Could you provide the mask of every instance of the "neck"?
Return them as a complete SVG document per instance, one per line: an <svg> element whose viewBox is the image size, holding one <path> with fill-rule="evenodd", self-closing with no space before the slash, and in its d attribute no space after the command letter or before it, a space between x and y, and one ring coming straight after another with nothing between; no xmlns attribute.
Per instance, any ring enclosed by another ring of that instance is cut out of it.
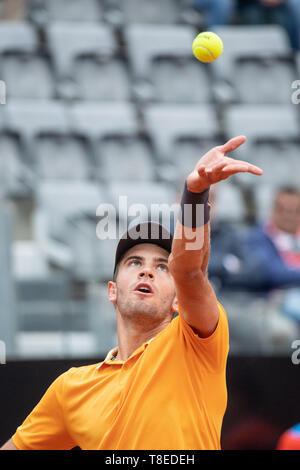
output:
<svg viewBox="0 0 300 470"><path fill-rule="evenodd" d="M136 349L137 349L144 343L148 341L155 336L167 326L172 318L167 318L163 320L157 325L146 328L145 329L145 325L137 324L132 321L128 320L128 318L124 319L118 312L117 315L117 320L118 342L118 352L116 358L119 360L126 361Z"/></svg>

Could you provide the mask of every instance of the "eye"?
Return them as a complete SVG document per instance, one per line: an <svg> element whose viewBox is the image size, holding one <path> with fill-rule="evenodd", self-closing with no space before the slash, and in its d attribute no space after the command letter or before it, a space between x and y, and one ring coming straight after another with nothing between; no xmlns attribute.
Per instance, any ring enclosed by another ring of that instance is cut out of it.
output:
<svg viewBox="0 0 300 470"><path fill-rule="evenodd" d="M132 260L129 262L129 266L135 265L139 265L141 262L138 260Z"/></svg>
<svg viewBox="0 0 300 470"><path fill-rule="evenodd" d="M168 266L165 264L159 264L158 267L158 269L162 270L166 272L168 271Z"/></svg>

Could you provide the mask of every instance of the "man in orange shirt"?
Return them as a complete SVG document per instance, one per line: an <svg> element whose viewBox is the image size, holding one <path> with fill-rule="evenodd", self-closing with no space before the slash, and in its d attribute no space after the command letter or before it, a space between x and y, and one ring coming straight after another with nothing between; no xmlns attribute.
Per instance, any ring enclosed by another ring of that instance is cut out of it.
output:
<svg viewBox="0 0 300 470"><path fill-rule="evenodd" d="M202 157L187 178L182 198L182 214L177 223L173 240L163 226L151 223L139 224L140 238L133 237L131 232L119 242L116 253L114 280L108 283L108 295L117 312L118 347L110 351L100 364L70 369L55 380L37 405L9 441L4 445L2 449L70 449L78 445L81 449L120 450L220 449L221 426L227 403L226 378L226 364L228 352L228 327L225 312L217 300L207 277L207 268L209 257L209 186L239 172L249 172L259 176L263 171L248 163L230 158L225 155L245 142L245 137L241 136L212 149ZM204 209L202 218L197 216L199 206ZM173 319L175 311L180 313Z"/></svg>

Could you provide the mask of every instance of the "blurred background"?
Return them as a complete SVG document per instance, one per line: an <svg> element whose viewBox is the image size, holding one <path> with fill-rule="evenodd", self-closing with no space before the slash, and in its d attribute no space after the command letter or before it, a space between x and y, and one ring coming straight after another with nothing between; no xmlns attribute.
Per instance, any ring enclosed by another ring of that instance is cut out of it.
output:
<svg viewBox="0 0 300 470"><path fill-rule="evenodd" d="M111 280L117 240L98 240L96 208L102 203L111 203L117 208L119 195L127 195L129 203L173 203L177 201L185 178L202 155L212 147L240 134L247 135L247 143L231 156L253 162L265 171L261 178L241 173L211 189L213 207L209 276L219 299L227 311L231 336L228 369L229 405L224 421L223 449L274 449L283 430L300 421L299 391L300 359L300 280L300 126L298 102L300 98L300 3L296 0L1 0L0 5L0 78L1 82L0 127L0 251L1 267L0 340L5 343L7 364L0 367L0 401L4 418L0 438L8 439L54 378L69 367L103 360L108 350L117 345L114 310L107 297L107 281ZM191 46L195 35L206 30L215 31L224 41L224 53L215 63L204 64L193 58Z"/></svg>

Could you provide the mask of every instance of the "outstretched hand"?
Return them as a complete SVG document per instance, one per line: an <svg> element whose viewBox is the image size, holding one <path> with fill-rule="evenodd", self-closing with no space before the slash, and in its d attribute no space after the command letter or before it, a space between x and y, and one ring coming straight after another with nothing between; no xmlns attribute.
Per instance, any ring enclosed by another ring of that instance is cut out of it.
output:
<svg viewBox="0 0 300 470"><path fill-rule="evenodd" d="M263 170L256 166L247 162L241 160L237 160L226 156L226 153L233 151L243 144L246 140L246 136L239 136L229 140L228 142L223 145L214 147L203 156L199 160L194 169L187 178L187 187L192 192L199 193L205 190L211 185L223 180L234 174L242 172L248 172L257 175L263 175Z"/></svg>

